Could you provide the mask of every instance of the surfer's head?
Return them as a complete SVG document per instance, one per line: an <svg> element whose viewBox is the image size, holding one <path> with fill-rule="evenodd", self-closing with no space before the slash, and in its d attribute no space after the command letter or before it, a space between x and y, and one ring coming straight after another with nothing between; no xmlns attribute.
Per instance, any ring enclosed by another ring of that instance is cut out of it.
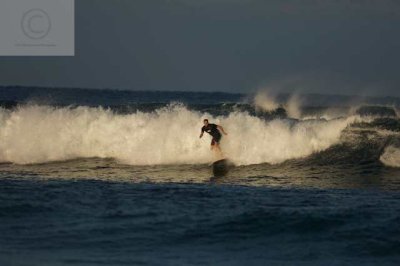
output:
<svg viewBox="0 0 400 266"><path fill-rule="evenodd" d="M208 119L204 119L203 122L206 127L209 123Z"/></svg>

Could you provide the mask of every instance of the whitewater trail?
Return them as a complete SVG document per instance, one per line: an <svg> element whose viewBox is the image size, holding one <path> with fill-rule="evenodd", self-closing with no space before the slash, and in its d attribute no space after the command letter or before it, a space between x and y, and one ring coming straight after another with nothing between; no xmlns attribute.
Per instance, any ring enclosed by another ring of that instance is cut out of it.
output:
<svg viewBox="0 0 400 266"><path fill-rule="evenodd" d="M244 112L235 112L226 117L220 116L214 117L206 113L192 111L179 104L174 104L149 113L139 112L121 115L106 109L85 107L69 108L58 108L47 106L23 106L13 110L0 109L0 161L22 164L40 163L86 157L114 158L122 163L135 165L176 164L195 164L208 163L213 159L209 148L210 140L207 135L199 140L200 129L204 118L223 126L229 135L223 138L221 145L225 153L238 165L266 163L276 164L289 159L304 157L323 150L339 142L341 133L347 126L357 120L356 116L331 120L310 120L298 121L277 119L268 122Z"/></svg>
<svg viewBox="0 0 400 266"><path fill-rule="evenodd" d="M383 153L380 157L380 161L384 164L391 167L400 167L400 148L392 145L390 145L386 147Z"/></svg>

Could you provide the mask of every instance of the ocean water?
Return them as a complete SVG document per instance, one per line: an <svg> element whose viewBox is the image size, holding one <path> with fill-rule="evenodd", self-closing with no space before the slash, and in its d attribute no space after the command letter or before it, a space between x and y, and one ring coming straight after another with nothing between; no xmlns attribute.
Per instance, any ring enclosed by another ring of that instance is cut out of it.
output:
<svg viewBox="0 0 400 266"><path fill-rule="evenodd" d="M400 121L397 115L398 99L310 95L249 95L218 93L141 92L7 87L0 90L0 265L400 265ZM204 117L223 126L228 133L220 143L226 156L236 165L225 177L214 177L209 164L217 158L209 149L209 136L198 138Z"/></svg>

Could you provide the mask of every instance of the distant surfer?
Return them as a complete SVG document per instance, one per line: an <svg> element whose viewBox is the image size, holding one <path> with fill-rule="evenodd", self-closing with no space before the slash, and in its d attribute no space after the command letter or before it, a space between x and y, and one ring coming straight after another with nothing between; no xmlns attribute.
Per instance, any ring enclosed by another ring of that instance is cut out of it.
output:
<svg viewBox="0 0 400 266"><path fill-rule="evenodd" d="M210 123L209 123L208 119L204 119L203 121L204 125L201 129L201 132L200 137L201 139L204 133L205 132L209 133L212 137L211 144L211 150L216 149L222 157L223 155L221 149L219 145L220 141L222 137L221 132L225 135L227 135L222 126Z"/></svg>

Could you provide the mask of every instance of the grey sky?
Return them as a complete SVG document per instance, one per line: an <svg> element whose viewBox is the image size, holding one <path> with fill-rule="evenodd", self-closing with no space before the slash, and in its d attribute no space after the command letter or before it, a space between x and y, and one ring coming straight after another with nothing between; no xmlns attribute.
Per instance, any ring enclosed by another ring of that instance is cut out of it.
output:
<svg viewBox="0 0 400 266"><path fill-rule="evenodd" d="M132 89L137 90L233 91L243 92L266 88L277 91L288 91L355 94L400 95L399 61L400 57L400 0L282 0L278 1L244 0L76 0L76 57L0 57L0 85L26 85Z"/></svg>

